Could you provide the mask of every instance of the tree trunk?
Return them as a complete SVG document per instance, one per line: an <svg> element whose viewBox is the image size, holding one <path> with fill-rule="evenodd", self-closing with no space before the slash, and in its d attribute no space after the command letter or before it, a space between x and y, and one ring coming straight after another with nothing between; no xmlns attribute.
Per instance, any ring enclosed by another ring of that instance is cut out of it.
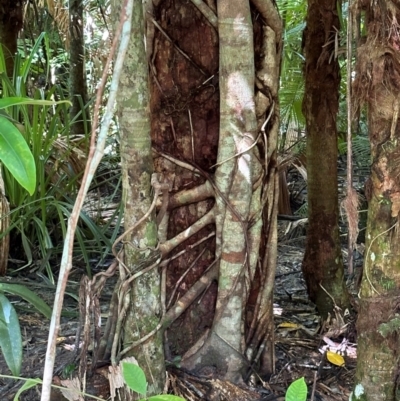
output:
<svg viewBox="0 0 400 401"><path fill-rule="evenodd" d="M148 211L152 203L152 184L153 164L150 129L148 71L148 67L144 43L144 30L143 7L141 2L135 1L134 6L131 37L123 71L119 85L118 112L119 130L120 134L124 216L124 225L127 236L123 239L124 249L123 265L119 270L126 273L126 277L121 276L122 286L129 285L120 294L122 307L127 309L123 327L122 356L134 356L145 373L148 383L147 395L161 394L164 388L165 378L165 368L162 332L158 331L139 346L125 352L134 342L138 341L155 329L160 322L161 314L160 273L157 268L145 272L128 284L125 280L154 263L158 253L156 247L158 242L156 221L154 212L132 232L128 232ZM116 1L116 15L120 15L119 11L123 1ZM124 319L122 312L118 319Z"/></svg>
<svg viewBox="0 0 400 401"><path fill-rule="evenodd" d="M2 45L5 58L7 75L11 78L13 74L14 60L17 49L17 41L19 33L23 25L23 12L24 6L23 1L7 0L0 0L0 44Z"/></svg>
<svg viewBox="0 0 400 401"><path fill-rule="evenodd" d="M8 77L12 77L14 68L14 60L17 49L17 42L19 33L23 25L23 13L24 5L23 1L16 2L13 0L0 0L0 42L5 60L6 73ZM0 177L0 212L2 231L4 231L8 228L9 222L9 217L8 215L10 207L4 189L3 177ZM6 274L9 254L9 244L10 238L8 234L0 240L0 275L2 276Z"/></svg>
<svg viewBox="0 0 400 401"><path fill-rule="evenodd" d="M315 302L319 312L325 318L334 311L335 304L343 309L349 308L349 297L345 286L338 225L339 212L338 206L337 159L337 139L336 118L338 110L338 97L340 81L339 66L334 52L335 34L339 29L339 20L337 15L336 0L308 0L307 26L304 32L305 74L305 93L303 103L303 110L306 121L307 149L308 197L309 224L304 258L302 267L310 299Z"/></svg>
<svg viewBox="0 0 400 401"><path fill-rule="evenodd" d="M87 101L87 84L86 77L85 54L85 50L83 26L83 0L69 0L69 27L70 45L69 49L70 61L70 69L69 74L70 80L70 84L69 88L72 105L70 111L71 120L76 120L71 125L71 135L76 136L85 134L90 131L90 126L87 125L88 119L84 109Z"/></svg>
<svg viewBox="0 0 400 401"><path fill-rule="evenodd" d="M203 368L211 368L221 376L233 381L242 381L242 374L249 366L243 355L253 364L261 364L265 376L273 371L273 339L272 292L276 258L276 229L277 181L276 148L279 119L278 93L281 29L280 19L272 1L254 1L254 27L249 2L237 1L218 1L218 25L210 14L215 8L212 0L206 12L200 12L194 2L155 1L148 42L153 54L149 58L152 80L153 143L157 153L156 168L172 185L167 211L160 227L163 233L160 248L165 258L171 252L175 253L167 262L167 296L174 304L168 311L164 321L170 345L171 356L184 354L183 365L200 373ZM203 292L199 305L192 303ZM265 223L263 241L261 234L263 219ZM253 40L253 30L256 30L257 44ZM216 242L211 243L214 227ZM257 284L254 279L257 265ZM218 277L218 286L213 282Z"/></svg>
<svg viewBox="0 0 400 401"><path fill-rule="evenodd" d="M249 3L245 1L219 0L218 5L218 21L220 52L220 122L217 167L215 175L215 184L218 189L215 212L217 253L219 260L219 281L216 309L213 323L208 339L200 352L187 364L191 366L213 366L229 380L237 382L245 365L243 356L245 350L241 335L244 331L244 308L248 295L246 291L244 277L251 283L255 268L254 260L250 263L250 255L259 254L260 231L256 235L258 241L250 244L248 233L248 226L253 183L260 177L261 169L256 160L254 151L248 151L257 137L257 125L254 98L254 75L253 31ZM247 57L237 57L238 54L247 54Z"/></svg>
<svg viewBox="0 0 400 401"><path fill-rule="evenodd" d="M358 337L357 366L354 390L352 396L352 400L390 401L399 399L399 362L400 338L398 334L400 324L398 316L400 301L399 295L400 289L400 238L399 221L400 199L400 143L398 139L400 135L400 128L398 114L400 102L400 65L398 57L400 42L398 36L393 34L397 30L400 14L397 2L382 0L373 3L357 1L354 9L358 17L365 16L363 21L367 34L358 49L356 76L353 92L358 105L367 104L368 124L372 158L371 175L366 187L367 198L369 202L363 277L360 294L360 306L357 324Z"/></svg>

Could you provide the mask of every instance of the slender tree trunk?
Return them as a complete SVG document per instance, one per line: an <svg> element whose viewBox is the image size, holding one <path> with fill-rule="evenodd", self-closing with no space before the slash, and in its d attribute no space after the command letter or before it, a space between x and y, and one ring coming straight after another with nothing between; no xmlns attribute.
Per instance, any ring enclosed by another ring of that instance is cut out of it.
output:
<svg viewBox="0 0 400 401"><path fill-rule="evenodd" d="M0 0L0 43L3 47L3 51L5 56L7 74L10 78L13 73L14 59L17 49L17 43L18 35L23 25L23 13L24 3L23 1L7 0Z"/></svg>
<svg viewBox="0 0 400 401"><path fill-rule="evenodd" d="M135 0L133 15L131 39L126 59L126 63L120 82L120 94L118 100L118 118L120 131L124 216L125 231L129 230L149 209L152 202L151 181L153 169L150 129L148 73L148 67L144 43L144 23L142 2ZM155 268L141 275L130 283L130 291L123 291L124 300L122 304L128 306L123 328L123 339L122 350L130 347L132 343L141 339L157 327L161 317L160 272ZM154 262L155 248L158 242L155 213L152 213L149 217L124 239L124 264L128 270L126 279ZM140 346L134 348L123 356L134 356L145 373L149 384L147 395L163 393L165 378L165 370L162 332L158 331ZM119 10L123 1L116 1L116 9Z"/></svg>
<svg viewBox="0 0 400 401"><path fill-rule="evenodd" d="M69 24L70 46L69 55L70 53L70 87L69 87L72 105L70 112L70 117L77 120L71 126L71 135L85 135L86 132L90 132L90 126L87 126L88 118L83 107L87 101L87 86L86 77L85 54L85 48L83 26L83 0L69 0Z"/></svg>
<svg viewBox="0 0 400 401"><path fill-rule="evenodd" d="M340 81L339 65L334 53L335 34L339 29L339 20L337 16L336 0L308 0L307 25L304 34L305 72L305 93L303 103L303 109L306 120L307 150L308 194L309 223L304 261L302 267L310 299L315 302L320 313L324 317L333 312L335 304L343 309L349 307L349 300L344 281L344 274L338 226L339 211L338 206L337 163L337 139L336 118L338 110L338 97Z"/></svg>
<svg viewBox="0 0 400 401"><path fill-rule="evenodd" d="M367 104L368 124L372 158L371 175L366 187L367 198L369 202L363 277L360 294L360 306L357 324L358 339L357 364L355 383L352 400L390 401L399 399L400 339L399 335L400 285L400 231L399 222L400 200L400 140L399 110L400 102L400 65L398 56L400 43L398 36L393 34L399 30L400 13L397 1L378 0L373 3L357 1L354 7L358 17L364 16L363 22L368 34L358 49L356 75L353 92L359 105Z"/></svg>

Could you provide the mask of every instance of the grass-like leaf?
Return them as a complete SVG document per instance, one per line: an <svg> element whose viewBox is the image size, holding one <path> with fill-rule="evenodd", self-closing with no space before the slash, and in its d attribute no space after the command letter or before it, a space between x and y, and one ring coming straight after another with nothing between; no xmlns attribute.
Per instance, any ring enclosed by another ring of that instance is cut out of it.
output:
<svg viewBox="0 0 400 401"><path fill-rule="evenodd" d="M61 103L65 103L70 104L70 102L66 100L57 102L50 100L33 99L29 98L19 97L6 97L8 98L4 98L0 99L0 109L3 109L11 106L20 105L40 105L44 106L45 105L50 106L55 105Z"/></svg>
<svg viewBox="0 0 400 401"><path fill-rule="evenodd" d="M10 226L0 234L0 239L11 232L18 246L11 252L18 252L19 259L25 259L26 263L21 269L31 264L35 254L41 259L49 279L54 282L52 267L60 252L58 244L62 244L66 231L66 223L74 204L80 177L84 168L85 157L88 147L88 137L77 138L71 137L71 125L76 121L70 118L69 102L64 95L63 90L58 84L50 85L44 90L27 91L31 76L38 76L38 71L49 73L50 62L43 65L39 61L43 50L51 61L52 51L47 33L42 33L26 53L20 51L15 56L13 78L4 74L0 75L0 83L2 94L0 101L0 117L7 123L6 134L12 129L23 140L33 156L33 168L28 168L20 165L18 169L35 177L36 183L25 177L31 184L27 192L22 179L17 179L11 168L18 167L17 163L3 163L2 170L6 194L10 204ZM93 255L98 254L102 260L111 249L112 239L117 237L113 234L118 232L118 226L103 224L94 224L90 217L82 212L76 237L74 253L84 259L90 277ZM85 133L89 132L88 112L83 110L78 119L85 121ZM5 57L0 46L0 71L5 65ZM15 151L15 140L6 141L11 151ZM20 239L19 248L17 243Z"/></svg>
<svg viewBox="0 0 400 401"><path fill-rule="evenodd" d="M43 382L39 379L29 379L25 381L25 383L19 389L15 395L13 399L13 401L19 401L19 396L24 392L28 390L33 387L37 386L37 385L42 383Z"/></svg>
<svg viewBox="0 0 400 401"><path fill-rule="evenodd" d="M24 285L16 284L0 283L0 291L6 292L10 294L19 296L36 308L39 312L43 314L46 318L50 319L52 312L51 308L38 296Z"/></svg>

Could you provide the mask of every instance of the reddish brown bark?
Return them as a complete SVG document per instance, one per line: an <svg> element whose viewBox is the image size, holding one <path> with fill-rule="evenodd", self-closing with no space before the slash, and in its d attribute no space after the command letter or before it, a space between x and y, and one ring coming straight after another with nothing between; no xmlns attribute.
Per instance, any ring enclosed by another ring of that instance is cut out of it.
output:
<svg viewBox="0 0 400 401"><path fill-rule="evenodd" d="M191 2L180 2L165 0L154 11L154 17L166 34L171 38L172 43L156 27L153 43L153 52L150 69L151 87L152 137L154 147L157 151L169 154L178 160L186 161L207 172L216 160L218 143L219 121L218 54L218 39L215 31ZM204 246L207 250L189 272L178 287L173 302L182 295L199 279L213 259L215 246L212 238L201 246L191 250L187 247L209 234L215 228L211 226L202 230L176 249L177 252L187 249L182 256L170 262L167 269L167 300L169 299L177 282L199 254ZM173 354L182 355L212 323L217 287L214 283L202 298L201 304L191 306L171 328L168 332ZM162 157L156 157L155 162L156 171L162 173L165 179L172 183L172 193L185 189L193 188L205 181L204 177L197 175L168 161ZM168 238L172 238L195 222L205 210L210 210L214 202L213 197L198 204L176 208L171 212L168 234ZM184 57L177 48L183 51L190 59Z"/></svg>
<svg viewBox="0 0 400 401"><path fill-rule="evenodd" d="M356 16L364 24L366 35L361 39L357 54L356 77L353 87L356 103L359 107L367 105L369 135L372 161L370 178L366 193L368 198L368 216L363 274L360 293L360 305L357 323L358 336L357 367L355 379L355 389L351 398L357 401L361 400L388 401L397 400L399 395L400 343L399 331L400 289L400 232L399 228L400 172L399 162L400 154L399 96L400 86L400 65L398 56L400 47L400 41L398 35L400 15L398 1L378 0L373 3L357 0L354 5Z"/></svg>
<svg viewBox="0 0 400 401"><path fill-rule="evenodd" d="M339 28L339 21L336 8L336 0L308 0L307 26L304 33L305 72L305 93L303 103L303 110L306 120L307 148L308 194L309 223L304 261L302 267L310 299L315 302L321 315L325 316L334 309L333 298L338 306L347 307L349 303L343 276L343 266L340 245L338 225L337 150L337 141L336 118L338 110L338 95L340 80L339 66L334 53L335 33Z"/></svg>

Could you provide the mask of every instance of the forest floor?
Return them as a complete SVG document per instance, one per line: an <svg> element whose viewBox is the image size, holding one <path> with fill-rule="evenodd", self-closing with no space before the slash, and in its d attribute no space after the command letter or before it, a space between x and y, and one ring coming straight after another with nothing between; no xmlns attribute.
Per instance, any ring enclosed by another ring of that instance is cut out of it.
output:
<svg viewBox="0 0 400 401"><path fill-rule="evenodd" d="M322 328L314 306L308 300L304 281L302 277L301 266L304 249L304 236L297 236L289 240L286 235L286 240L280 241L274 301L276 370L268 382L246 388L241 396L216 398L205 396L192 399L227 400L231 401L260 400L284 400L284 394L290 383L303 376L308 386L308 400L348 400L352 389L356 360L353 355L355 348L342 334L336 337L328 327ZM47 343L49 322L31 308L27 303L16 297L10 297L18 313L23 339L23 363L21 378L42 378ZM82 273L81 269L77 269L70 277L67 292L73 296L66 296L64 308L68 316L63 316L57 348L54 383L61 384L61 380L67 380L76 367L74 363L74 347L79 319L77 301L75 297L79 291L79 278ZM109 395L107 367L99 369L94 379L88 380L87 393L107 399ZM41 296L51 306L55 290L34 280L25 279L11 281L27 286ZM0 400L12 400L23 382L8 379L0 376ZM40 390L38 386L22 394L19 399L23 401L40 401ZM111 284L105 287L101 303L102 313L106 314L113 289ZM329 362L326 354L328 342L333 352L336 345L343 351L344 360L330 358L334 363ZM0 356L0 375L8 375L9 371L2 357ZM52 401L62 401L67 400L55 389L52 396ZM181 376L173 369L169 375L172 384ZM361 264L356 258L356 267ZM185 383L180 383L180 388L184 387Z"/></svg>
<svg viewBox="0 0 400 401"><path fill-rule="evenodd" d="M321 320L316 311L315 307L308 299L305 283L302 276L301 267L304 251L303 244L305 237L286 243L282 242L279 246L279 251L274 299L276 370L269 383L275 394L284 393L291 382L301 377L305 378L309 390L308 395L308 400L348 400L352 389L356 363L356 345L350 341L354 341L354 324L350 323L348 328L344 327L342 319L344 314L341 310L327 322L321 325ZM362 263L361 253L355 261L355 278L347 283L352 296L357 297L356 283L359 276ZM352 338L345 338L349 333ZM335 356L340 354L344 359Z"/></svg>

